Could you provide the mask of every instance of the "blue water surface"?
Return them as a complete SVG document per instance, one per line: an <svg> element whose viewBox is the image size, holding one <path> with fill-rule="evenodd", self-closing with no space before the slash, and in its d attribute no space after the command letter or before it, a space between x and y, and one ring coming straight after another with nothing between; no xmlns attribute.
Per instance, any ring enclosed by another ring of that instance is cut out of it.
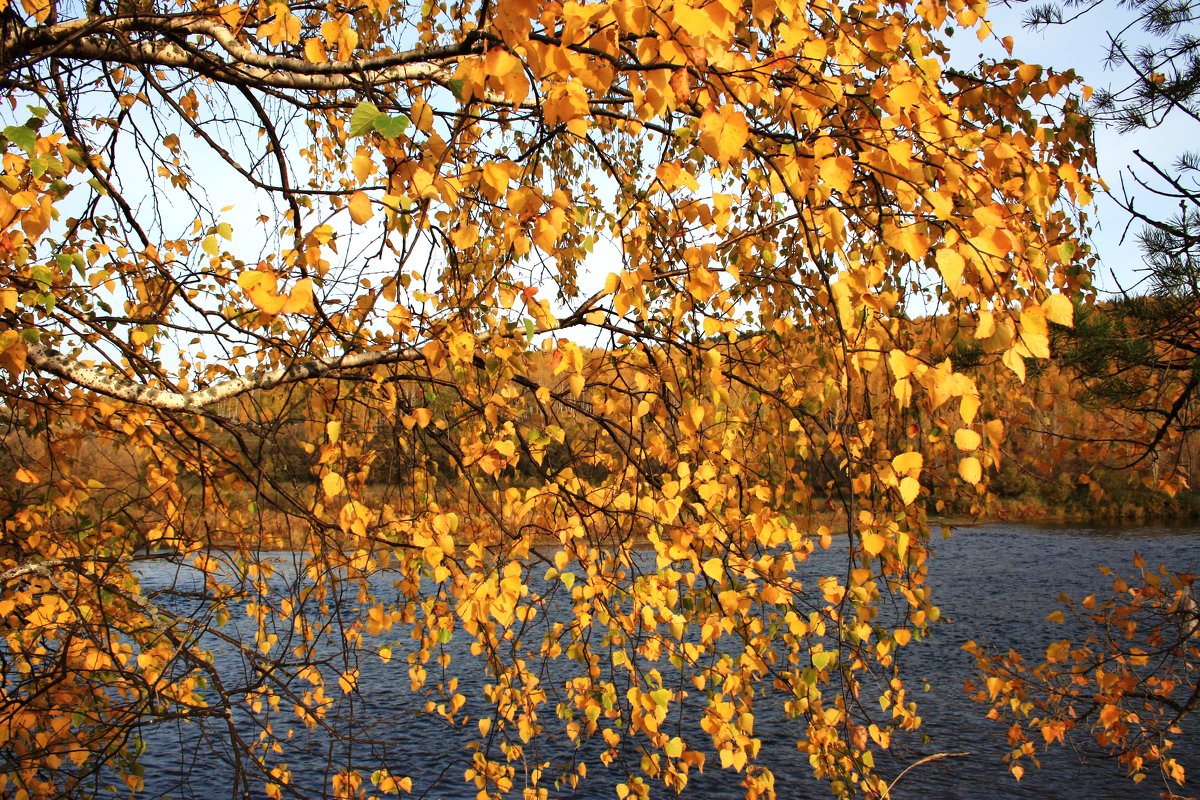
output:
<svg viewBox="0 0 1200 800"><path fill-rule="evenodd" d="M1098 569L1103 564L1130 575L1134 553L1178 571L1200 572L1197 528L1145 527L1131 530L992 524L958 528L947 540L935 535L929 581L945 619L927 640L905 648L904 671L925 723L919 735L897 738L883 772L893 775L926 754L954 751L968 754L924 764L907 773L894 789L894 800L970 798L1134 800L1158 798L1166 787L1154 774L1137 786L1125 778L1119 765L1088 750L1057 747L1040 755L1041 769L1030 768L1018 783L1004 765L1005 726L985 719L987 708L972 701L962 686L973 673L974 658L961 648L970 639L1039 657L1050 642L1070 635L1070 628L1045 620L1063 592L1077 598L1112 587ZM464 746L479 735L474 723L459 729L421 711L425 699L410 694L403 641L398 641L393 661L386 665L377 658L361 658L358 694L352 703L339 703L329 724L361 741L349 748L299 727L282 758L292 772L291 787L299 797L332 797L331 776L349 763L370 771L380 766L413 779L413 797L474 800L477 790L462 779L471 754ZM181 722L147 731L146 796L184 798L263 797L262 778L237 785L235 755L227 726ZM813 779L806 756L795 749L799 723L765 700L758 706L755 734L763 740L759 763L773 769L779 798L828 798L828 786ZM554 725L556 666L551 662L541 678L550 695L545 722L550 733L529 748L531 760L543 758L562 768L586 760L590 777L576 789L551 789L551 798L611 798L634 764L600 766L598 742L577 749ZM740 797L740 774L716 769L715 758L701 775L693 772L684 798ZM478 696L486 672L461 667L472 660L464 642L448 642L464 695ZM1200 776L1200 749L1193 744L1194 724L1177 739L1177 754L1190 775ZM178 585L180 574L153 562L143 569L147 589ZM236 674L241 667L236 648L212 643L218 668ZM832 569L846 556L835 547L806 561L805 569ZM691 742L702 734L682 719L679 728ZM286 707L277 724L295 726ZM651 785L653 797L669 797L662 785ZM228 628L235 636L247 623L234 620ZM523 780L518 776L513 796L519 797ZM287 571L287 556L280 555L281 571ZM342 669L335 656L328 668Z"/></svg>

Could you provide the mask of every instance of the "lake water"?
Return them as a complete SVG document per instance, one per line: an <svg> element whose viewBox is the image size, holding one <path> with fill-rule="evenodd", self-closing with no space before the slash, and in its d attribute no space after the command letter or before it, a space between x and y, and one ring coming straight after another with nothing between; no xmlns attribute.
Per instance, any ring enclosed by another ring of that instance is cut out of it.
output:
<svg viewBox="0 0 1200 800"><path fill-rule="evenodd" d="M1129 575L1135 550L1150 564L1165 563L1177 571L1200 572L1200 528L1143 528L1128 530L991 524L957 529L947 541L935 537L929 583L948 623L936 627L930 640L905 648L904 670L924 721L923 736L894 742L895 763L880 765L892 774L923 755L941 751L966 751L970 755L926 764L910 772L896 788L894 799L995 798L1126 800L1158 798L1165 787L1154 772L1139 786L1128 781L1114 762L1059 747L1040 755L1042 769L1029 768L1018 784L1001 761L1006 750L1003 726L985 719L986 708L969 700L961 685L972 674L973 658L960 648L968 640L986 641L1003 648L1014 647L1033 659L1070 630L1044 620L1064 592L1078 599L1112 586L1096 569L1103 564ZM298 796L323 797L329 791L331 775L351 760L368 773L380 765L413 778L414 797L474 800L476 790L462 780L470 755L463 745L479 735L474 726L457 730L419 711L423 701L411 696L402 657L385 666L376 658L361 661L362 703L334 723L372 738L375 743L346 752L304 732L290 743L286 759ZM147 796L212 798L247 796L233 786L228 744L218 727L204 732L184 723L175 729L159 727L150 735L145 756ZM754 733L763 740L760 762L774 770L779 798L828 798L826 786L812 779L806 757L794 749L798 723L762 706ZM618 763L606 770L594 757L597 749L572 750L563 734L540 741L541 755L556 762L587 760L590 775L577 790L550 791L551 798L613 798L615 785L626 778ZM740 776L717 769L713 759L703 774L693 772L684 798L738 797ZM1190 775L1200 781L1200 749L1192 741L1195 724L1177 739L1177 754ZM148 589L177 579L166 567L148 566L143 577ZM807 563L819 569L845 555L818 553ZM459 690L470 696L484 677L466 674ZM247 787L249 796L260 797L262 778ZM455 664L471 657L460 647ZM654 797L668 797L661 786L653 787ZM553 666L542 681L553 685ZM553 722L553 696L546 715ZM922 693L922 677L928 677L928 690Z"/></svg>

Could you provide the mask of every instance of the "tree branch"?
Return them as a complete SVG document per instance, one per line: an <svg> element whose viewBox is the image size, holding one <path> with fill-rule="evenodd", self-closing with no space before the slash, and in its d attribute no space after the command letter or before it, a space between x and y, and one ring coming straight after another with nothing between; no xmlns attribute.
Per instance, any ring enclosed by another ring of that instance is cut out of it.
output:
<svg viewBox="0 0 1200 800"><path fill-rule="evenodd" d="M413 348L355 353L337 357L304 360L272 370L253 373L190 392L178 392L139 384L124 377L108 374L94 367L67 357L40 344L29 344L27 348L27 361L37 369L103 395L127 402L155 407L164 410L197 412L224 400L252 391L259 391L311 379L338 369L350 369L424 360L422 354Z"/></svg>

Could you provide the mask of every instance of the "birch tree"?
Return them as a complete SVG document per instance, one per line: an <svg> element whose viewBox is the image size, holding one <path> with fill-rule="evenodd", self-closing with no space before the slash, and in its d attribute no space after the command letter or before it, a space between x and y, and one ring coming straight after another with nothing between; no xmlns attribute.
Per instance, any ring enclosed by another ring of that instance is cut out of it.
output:
<svg viewBox="0 0 1200 800"><path fill-rule="evenodd" d="M874 759L921 722L896 655L939 618L926 575L928 512L952 496L982 497L1004 428L948 353L967 340L1022 380L1027 360L1048 357L1048 323L1069 324L1090 263L1079 237L1094 186L1092 156L1073 78L1007 58L964 71L949 67L949 34L991 36L983 2L654 0L310 3L7 0L0 35L7 118L0 195L0 354L6 446L0 584L0 792L17 798L93 792L112 780L142 788L138 741L180 725L204 729L245 794L357 796L411 791L424 780L342 721L369 713L361 667L383 661L432 714L479 732L461 771L482 797L531 796L620 769L618 793L645 798L655 784L679 792L700 767L738 772L747 798L775 796L752 721L767 702L796 719L796 743L834 796L887 794ZM328 786L291 781L290 732L309 729L331 741ZM599 748L598 763L551 764L541 746L552 721L567 741ZM481 697L460 692L449 643L464 642L489 675ZM845 555L837 571L802 578L806 558L831 547ZM175 565L176 583L147 586L151 566ZM954 324L918 325L931 312Z"/></svg>

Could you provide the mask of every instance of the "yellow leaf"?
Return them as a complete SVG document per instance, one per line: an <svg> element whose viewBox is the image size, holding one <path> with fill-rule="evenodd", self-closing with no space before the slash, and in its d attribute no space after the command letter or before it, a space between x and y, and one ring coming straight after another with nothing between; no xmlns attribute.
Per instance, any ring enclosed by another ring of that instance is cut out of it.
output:
<svg viewBox="0 0 1200 800"><path fill-rule="evenodd" d="M326 497L333 498L339 496L345 490L345 482L342 476L338 473L330 472L323 477L322 482L323 489Z"/></svg>
<svg viewBox="0 0 1200 800"><path fill-rule="evenodd" d="M962 428L955 432L955 443L958 449L965 451L972 451L978 448L981 442L981 435L975 431L968 428Z"/></svg>
<svg viewBox="0 0 1200 800"><path fill-rule="evenodd" d="M361 182L365 180L375 172L375 164L372 158L366 152L360 151L355 156L352 161L351 169L356 178Z"/></svg>
<svg viewBox="0 0 1200 800"><path fill-rule="evenodd" d="M313 63L322 63L328 60L324 44L320 39L314 38L307 38L304 45L305 59Z"/></svg>
<svg viewBox="0 0 1200 800"><path fill-rule="evenodd" d="M974 338L983 340L988 339L996 333L995 316L991 311L981 310L978 313L978 324L974 334Z"/></svg>
<svg viewBox="0 0 1200 800"><path fill-rule="evenodd" d="M996 228L1005 226L1007 214L1003 208L997 204L986 205L975 209L972 213L973 217L979 222L987 227Z"/></svg>
<svg viewBox="0 0 1200 800"><path fill-rule="evenodd" d="M684 742L678 737L672 737L664 746L663 750L664 754L670 758L678 758L684 753Z"/></svg>
<svg viewBox="0 0 1200 800"><path fill-rule="evenodd" d="M899 488L903 501L905 505L910 505L915 501L919 494L920 490L920 484L914 477L904 477L900 483Z"/></svg>
<svg viewBox="0 0 1200 800"><path fill-rule="evenodd" d="M478 229L474 224L467 222L453 230L450 235L451 242L456 249L463 250L472 247L479 241Z"/></svg>
<svg viewBox="0 0 1200 800"><path fill-rule="evenodd" d="M739 155L749 138L749 129L747 120L743 113L732 106L725 106L718 110L711 108L704 113L700 120L700 145L705 152L722 164L726 164Z"/></svg>
<svg viewBox="0 0 1200 800"><path fill-rule="evenodd" d="M449 342L449 350L451 359L459 363L465 363L469 361L473 358L475 350L475 337L469 332L465 331L457 334L452 337Z"/></svg>
<svg viewBox="0 0 1200 800"><path fill-rule="evenodd" d="M331 226L327 223L319 226L313 229L312 234L316 241L323 246L329 243L333 238L334 232Z"/></svg>
<svg viewBox="0 0 1200 800"><path fill-rule="evenodd" d="M882 535L873 531L868 531L861 534L862 544L864 550L870 555L875 556L883 551L886 541ZM911 502L906 500L906 503Z"/></svg>
<svg viewBox="0 0 1200 800"><path fill-rule="evenodd" d="M483 182L491 189L490 196L497 199L507 191L511 175L509 162L489 162L483 165L482 172Z"/></svg>
<svg viewBox="0 0 1200 800"><path fill-rule="evenodd" d="M545 96L542 107L547 124L554 125L561 122L565 123L588 115L590 109L587 91L581 82L573 80L568 82L558 82L552 83Z"/></svg>
<svg viewBox="0 0 1200 800"><path fill-rule="evenodd" d="M250 270L240 274L237 280L238 286L248 293L257 288L261 288L268 292L272 293L276 290L277 280L274 273L260 270Z"/></svg>
<svg viewBox="0 0 1200 800"><path fill-rule="evenodd" d="M919 473L923 465L923 456L919 453L910 451L897 456L892 461L893 468L897 474Z"/></svg>
<svg viewBox="0 0 1200 800"><path fill-rule="evenodd" d="M703 571L706 576L715 581L720 581L724 573L724 569L723 562L717 558L711 558L703 563Z"/></svg>
<svg viewBox="0 0 1200 800"><path fill-rule="evenodd" d="M311 279L305 278L295 284L282 308L280 313L292 313L311 314L317 312L313 300L313 284Z"/></svg>
<svg viewBox="0 0 1200 800"><path fill-rule="evenodd" d="M1037 358L1050 358L1046 316L1044 310L1041 306L1031 306L1026 308L1021 312L1019 324L1020 341L1030 356Z"/></svg>
<svg viewBox="0 0 1200 800"><path fill-rule="evenodd" d="M1073 327L1073 305L1067 296L1060 294L1053 294L1042 304L1046 321L1067 327Z"/></svg>
<svg viewBox="0 0 1200 800"><path fill-rule="evenodd" d="M522 68L521 61L501 47L490 49L485 58L484 65L486 72L490 75L501 76Z"/></svg>
<svg viewBox="0 0 1200 800"><path fill-rule="evenodd" d="M288 298L284 296L273 295L260 287L250 292L250 300L259 310L268 315L276 315L282 312L283 308L287 303Z"/></svg>
<svg viewBox="0 0 1200 800"><path fill-rule="evenodd" d="M919 97L921 87L915 80L907 80L895 86L889 91L887 99L894 103L901 109L910 107L916 103Z"/></svg>
<svg viewBox="0 0 1200 800"><path fill-rule="evenodd" d="M362 224L371 219L374 213L369 197L363 191L356 191L351 196L348 206L352 220L357 224Z"/></svg>
<svg viewBox="0 0 1200 800"><path fill-rule="evenodd" d="M15 330L7 330L0 339L0 366L12 376L19 375L25 370L28 352L27 345Z"/></svg>
<svg viewBox="0 0 1200 800"><path fill-rule="evenodd" d="M965 266L965 262L962 256L958 251L943 246L937 252L935 258L938 269L949 290L957 296L962 286L962 278Z"/></svg>
<svg viewBox="0 0 1200 800"><path fill-rule="evenodd" d="M21 4L26 13L34 17L37 23L43 23L48 19L52 5L46 0L21 0Z"/></svg>
<svg viewBox="0 0 1200 800"><path fill-rule="evenodd" d="M14 476L18 482L25 484L34 484L38 483L38 479L36 475L28 469L23 467L18 468Z"/></svg>
<svg viewBox="0 0 1200 800"><path fill-rule="evenodd" d="M409 115L413 125L419 130L425 133L430 133L433 128L433 123L434 119L432 107L425 100L417 100L412 105Z"/></svg>
<svg viewBox="0 0 1200 800"><path fill-rule="evenodd" d="M1020 381L1024 383L1026 379L1026 373L1024 360L1014 347L1006 350L1002 357L1002 363L1018 376Z"/></svg>
<svg viewBox="0 0 1200 800"><path fill-rule="evenodd" d="M960 460L958 466L958 474L964 481L972 485L977 485L981 479L982 475L982 467L977 457L969 456Z"/></svg>
<svg viewBox="0 0 1200 800"><path fill-rule="evenodd" d="M980 398L976 395L966 394L962 396L960 403L960 415L964 423L969 425L973 423L981 403Z"/></svg>
<svg viewBox="0 0 1200 800"><path fill-rule="evenodd" d="M854 171L854 163L848 156L842 155L823 159L819 164L819 172L821 179L835 190L843 194L847 194L852 186Z"/></svg>
<svg viewBox="0 0 1200 800"><path fill-rule="evenodd" d="M659 165L656 169L656 176L667 190L673 190L681 186L693 191L699 190L699 184L694 176L680 165L674 162L666 162Z"/></svg>

